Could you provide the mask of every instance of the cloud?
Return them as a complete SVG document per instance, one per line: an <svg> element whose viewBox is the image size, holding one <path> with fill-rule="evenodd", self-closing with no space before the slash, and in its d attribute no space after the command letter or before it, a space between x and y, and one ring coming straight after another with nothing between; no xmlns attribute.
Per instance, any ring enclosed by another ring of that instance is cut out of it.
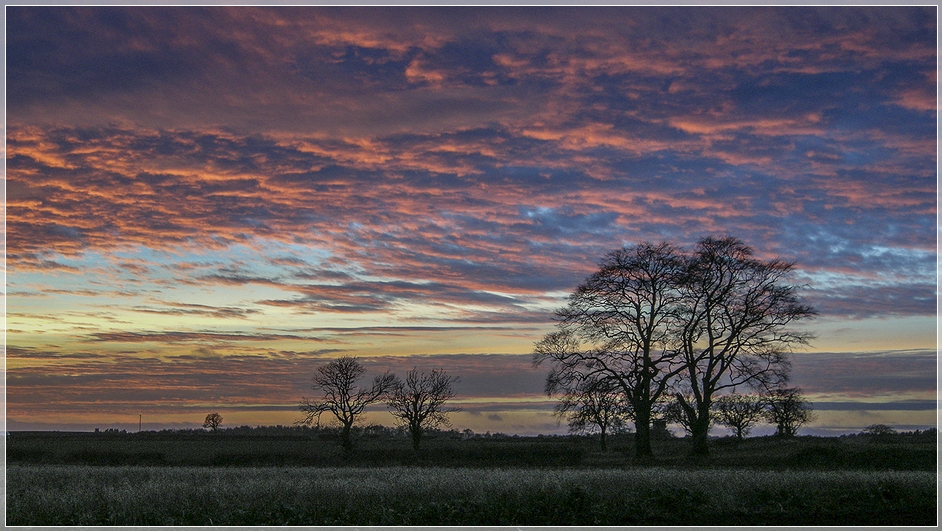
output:
<svg viewBox="0 0 942 531"><path fill-rule="evenodd" d="M936 284L904 284L887 285L850 285L810 293L807 299L821 314L856 319L896 315L934 315L936 310Z"/></svg>
<svg viewBox="0 0 942 531"><path fill-rule="evenodd" d="M844 402L851 398L861 401L867 401L868 397L875 402L898 401L902 398L923 399L935 396L936 386L935 366L938 354L932 350L906 350L900 351L856 352L840 353L807 353L797 354L792 357L792 381L808 393L823 397L830 396L826 401Z"/></svg>
<svg viewBox="0 0 942 531"><path fill-rule="evenodd" d="M130 309L133 311L150 314L167 315L174 315L205 316L222 319L227 319L231 318L244 319L248 318L254 314L259 314L258 310L248 308L232 307L217 307L200 304L186 304L171 302L166 304L167 308L153 307L135 307Z"/></svg>
<svg viewBox="0 0 942 531"><path fill-rule="evenodd" d="M824 202L833 185L801 191L803 199L775 193L782 184L760 174L735 181L724 175L699 180L700 186L690 189L675 178L631 179L612 182L537 170L502 172L503 178L476 186L451 177L407 172L388 182L372 168L365 173L355 167L330 166L327 189L266 176L263 169L238 163L236 172L259 172L251 178L230 176L228 157L292 164L311 159L298 151L275 149L273 142L238 141L247 153L206 154L220 159L218 176L140 172L115 173L114 168L135 161L112 161L110 174L97 170L96 161L73 157L70 168L60 170L37 161L71 157L57 150L28 158L10 171L9 250L14 269L69 269L67 264L47 258L49 246L73 256L86 250L138 244L165 250L196 245L219 249L264 238L286 239L314 233L308 244L327 243L341 267L361 267L369 260L374 272L394 279L415 277L445 287L461 277L471 297L486 297L480 290L501 285L505 291L530 292L547 289L566 289L589 270L593 261L633 230L640 236L663 236L699 226L703 232L728 232L731 225L760 231L760 242L794 234L794 249L783 249L791 255L823 257L834 262L833 244L823 256L814 245L822 226L807 223L819 218L830 219L829 230L840 229L843 243L860 246L858 253L873 253L866 245L927 245L926 240L901 241L899 236L919 234L923 222L888 201L909 185L904 181L887 184L887 207L871 201L882 180L850 181L833 190L834 200ZM252 283L283 283L284 279L236 269L221 269L200 279L237 285ZM338 310L380 310L386 303L370 295L358 301L334 304ZM893 242L871 236L858 244L860 226L842 229L843 223L871 224L876 235L884 232ZM928 219L933 207L917 187L911 194ZM739 210L732 211L710 196L740 197ZM106 192L117 186L140 191L124 200ZM26 199L34 188L53 198L40 203ZM539 192L521 206L519 193L525 187ZM141 144L127 131L116 138L122 143ZM218 137L205 136L201 144L215 150ZM617 200L603 189L624 190L626 199ZM353 285L319 289L352 292L359 288ZM321 268L313 274L336 275L342 271ZM860 218L861 208L874 212L876 217ZM635 184L646 186L633 200ZM39 142L23 140L19 144L39 147ZM561 190L568 181L573 199ZM869 259L871 269L886 267ZM393 290L396 280L381 284ZM426 211L418 217L411 213L418 208ZM798 259L804 267L816 264Z"/></svg>
<svg viewBox="0 0 942 531"><path fill-rule="evenodd" d="M76 413L91 407L102 413L115 413L129 410L173 412L183 408L225 406L240 408L295 408L301 396L310 395L309 378L324 356L342 352L336 349L302 353L280 353L276 356L258 355L219 355L205 351L164 359L142 357L135 353L100 355L65 355L55 352L48 352L44 366L26 367L8 374L8 417L21 420L30 410L39 416ZM542 397L541 388L533 385L535 372L529 365L529 356L495 355L485 356L463 355L443 355L402 358L360 358L370 375L387 369L402 374L416 366L423 371L442 368L462 379L455 389L461 399L467 401L482 397L492 400L515 401ZM14 348L10 356L19 360L40 354L29 348ZM482 406L468 403L471 410ZM493 380L504 382L503 386Z"/></svg>
<svg viewBox="0 0 942 531"><path fill-rule="evenodd" d="M288 339L303 339L307 341L318 340L314 338L285 334L253 334L206 332L185 332L174 331L170 332L98 332L91 334L90 340L97 342L132 343L144 342L165 343L216 342L265 341L282 341Z"/></svg>
<svg viewBox="0 0 942 531"><path fill-rule="evenodd" d="M819 411L917 411L936 410L937 404L936 400L908 400L904 401L871 403L851 402L815 402L814 409Z"/></svg>
<svg viewBox="0 0 942 531"><path fill-rule="evenodd" d="M709 234L739 236L764 259L779 257L796 263L796 281L825 318L841 320L933 315L936 274L936 16L930 7L641 7L429 8L12 6L7 11L6 247L12 350L26 365L10 372L24 375L47 362L64 363L72 356L115 356L143 371L123 348L151 360L200 358L200 347L247 365L345 352L400 351L412 340L422 352L465 352L472 335L481 351L519 352L552 324L551 313L611 249L646 240L688 245ZM522 382L524 393L541 393L542 382L519 366L501 365L509 376L470 376L469 386L500 394ZM307 341L338 341L337 349L311 349Z"/></svg>

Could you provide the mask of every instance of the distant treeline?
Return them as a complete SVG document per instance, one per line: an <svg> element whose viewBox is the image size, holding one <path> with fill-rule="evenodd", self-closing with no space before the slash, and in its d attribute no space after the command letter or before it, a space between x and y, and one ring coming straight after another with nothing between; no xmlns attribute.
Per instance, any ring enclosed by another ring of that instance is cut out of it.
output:
<svg viewBox="0 0 942 531"><path fill-rule="evenodd" d="M339 429L296 426L243 426L209 431L191 429L132 432L106 430L97 432L11 432L7 439L7 463L127 466L400 466L493 468L500 467L553 467L606 468L630 466L691 466L688 440L673 437L653 440L658 456L653 460L640 460L633 455L634 433L613 434L608 451L600 451L596 437L578 435L528 436L432 430L421 450L415 453L408 436L395 428L371 426L356 429L354 452L345 452L339 444ZM696 466L777 469L936 470L937 445L936 429L903 433L846 435L839 437L753 437L739 440L735 437L714 438L715 452L709 460Z"/></svg>
<svg viewBox="0 0 942 531"><path fill-rule="evenodd" d="M237 437L277 437L298 438L307 440L320 439L334 439L340 437L341 428L332 426L283 425L266 426L243 426L220 427L214 431L198 428L185 428L142 431L138 432L112 428L95 430L92 434L102 436L129 436L147 438L158 438L167 437L176 438L199 437L218 438ZM470 429L458 430L453 429L445 430L432 428L424 432L424 436L433 439L506 438L518 439L529 436L511 435L498 432L476 433ZM376 424L364 426L353 426L352 431L356 438L380 438L403 439L411 436L405 427L393 427ZM73 434L77 432L22 431L13 433L51 434ZM571 438L577 436L569 435L538 435L534 438Z"/></svg>
<svg viewBox="0 0 942 531"><path fill-rule="evenodd" d="M257 426L241 426L221 427L214 431L198 428L185 428L142 431L138 432L115 428L97 429L93 432L49 431L15 431L10 433L23 435L30 434L46 437L71 436L81 433L102 436L127 436L139 438L189 438L270 437L297 438L305 440L334 440L340 437L341 428L330 426L287 425ZM429 429L425 433L429 439L441 439L462 440L478 438L491 439L536 439L595 440L598 436L592 432L581 434L543 434L531 436L493 432L477 433L470 429L458 430ZM936 428L899 432L892 430L874 433L869 426L859 433L839 435L833 438L846 439L922 442L934 442L938 436ZM364 426L354 426L352 430L357 439L375 439L380 438L407 439L410 433L403 427L393 427L375 424ZM631 431L615 432L612 437L623 440L633 438ZM657 433L659 439L675 438L668 430L663 430ZM715 440L724 440L732 437L714 437Z"/></svg>

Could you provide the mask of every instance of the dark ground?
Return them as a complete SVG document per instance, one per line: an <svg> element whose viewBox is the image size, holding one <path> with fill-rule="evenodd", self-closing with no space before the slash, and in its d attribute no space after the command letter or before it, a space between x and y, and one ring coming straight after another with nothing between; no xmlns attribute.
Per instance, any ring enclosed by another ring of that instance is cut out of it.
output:
<svg viewBox="0 0 942 531"><path fill-rule="evenodd" d="M464 467L553 467L604 468L635 466L726 468L845 470L909 470L936 471L938 450L935 430L878 436L811 437L778 438L773 436L749 438L739 441L730 436L711 440L711 455L705 460L692 460L688 455L690 442L680 437L653 441L654 459L634 459L632 434L610 436L608 451L602 452L595 437L557 436L540 437L480 436L466 438L455 432L433 432L424 439L418 453L413 452L409 438L388 430L378 433L358 432L353 452L345 456L335 430L288 427L242 427L209 432L194 430L129 433L119 432L11 432L6 439L7 464L130 465L161 466L403 466Z"/></svg>

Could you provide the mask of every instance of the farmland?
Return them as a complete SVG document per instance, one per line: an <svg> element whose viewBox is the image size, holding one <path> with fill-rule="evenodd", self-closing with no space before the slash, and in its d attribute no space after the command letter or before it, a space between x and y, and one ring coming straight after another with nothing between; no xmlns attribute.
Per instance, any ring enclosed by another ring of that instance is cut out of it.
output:
<svg viewBox="0 0 942 531"><path fill-rule="evenodd" d="M298 430L279 433L234 430L227 433L159 433L121 434L15 433L7 438L7 524L12 525L687 525L934 525L936 521L935 432L881 439L800 437L788 440L771 437L714 440L712 456L706 461L691 461L686 457L687 441L676 439L657 441L654 461L636 463L628 454L630 435L614 439L610 452L600 452L592 439L576 437L500 437L461 439L441 433L425 442L419 453L413 455L407 439L361 436L353 453L345 456L329 434Z"/></svg>

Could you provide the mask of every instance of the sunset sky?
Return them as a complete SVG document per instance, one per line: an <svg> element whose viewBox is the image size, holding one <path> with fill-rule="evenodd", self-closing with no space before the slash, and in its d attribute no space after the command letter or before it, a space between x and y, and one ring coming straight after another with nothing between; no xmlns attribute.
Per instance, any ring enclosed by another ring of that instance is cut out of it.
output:
<svg viewBox="0 0 942 531"><path fill-rule="evenodd" d="M548 367L531 367L532 345L553 328L553 312L609 251L644 240L688 247L706 235L739 237L762 258L796 262L795 282L820 315L801 326L818 337L793 357L792 384L803 389L819 417L804 433L843 434L877 422L907 430L937 425L937 7L931 7L735 8L698 7L486 8L6 7L6 429L127 428L198 427L208 412L220 412L224 426L290 424L301 417L297 407L317 366L341 355L358 356L370 372L444 369L459 378L454 428L519 434L564 433L542 388ZM375 410L368 420L392 424L384 412Z"/></svg>

